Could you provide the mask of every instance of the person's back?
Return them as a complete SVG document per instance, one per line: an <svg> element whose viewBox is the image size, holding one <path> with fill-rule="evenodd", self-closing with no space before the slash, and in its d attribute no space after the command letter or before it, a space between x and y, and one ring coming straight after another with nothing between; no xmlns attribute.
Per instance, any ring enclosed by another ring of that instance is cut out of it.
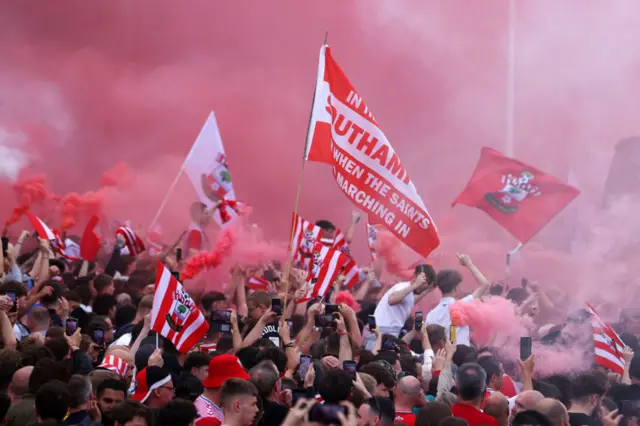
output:
<svg viewBox="0 0 640 426"><path fill-rule="evenodd" d="M480 409L486 390L486 373L477 363L468 363L462 365L458 370L456 378L456 382L458 389L458 402L452 406L452 413L454 417L458 417L467 421L470 426L499 426L496 419L487 414L483 413Z"/></svg>
<svg viewBox="0 0 640 426"><path fill-rule="evenodd" d="M582 374L573 379L571 389L572 398L571 401L571 406L569 410L569 421L572 426L582 426L586 425L599 426L600 422L593 416L601 398L605 395L607 385L606 376L593 372Z"/></svg>
<svg viewBox="0 0 640 426"><path fill-rule="evenodd" d="M450 338L451 319L450 310L451 305L457 301L459 294L459 286L462 281L462 275L456 270L449 269L439 271L435 278L435 283L442 295L440 302L426 315L426 324L437 324L444 327L447 332L447 338ZM472 294L459 300L461 302L468 302L481 297L489 290L491 284L478 269L467 255L458 255L459 262L471 272L478 286ZM466 326L458 326L456 332L456 344L470 345L470 328Z"/></svg>

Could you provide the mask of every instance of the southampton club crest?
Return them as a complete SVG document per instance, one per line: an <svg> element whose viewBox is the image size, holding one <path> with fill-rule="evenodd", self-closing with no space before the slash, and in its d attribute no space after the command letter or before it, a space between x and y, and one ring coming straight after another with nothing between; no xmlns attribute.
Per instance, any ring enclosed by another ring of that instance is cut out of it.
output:
<svg viewBox="0 0 640 426"><path fill-rule="evenodd" d="M224 198L232 189L232 185L231 176L228 168L226 156L220 152L216 158L216 166L208 175L202 174L201 179L202 190L209 200L215 203Z"/></svg>
<svg viewBox="0 0 640 426"><path fill-rule="evenodd" d="M299 246L299 252L302 258L307 258L311 257L314 246L316 242L316 238L312 231L304 231L302 239Z"/></svg>
<svg viewBox="0 0 640 426"><path fill-rule="evenodd" d="M177 293L169 311L166 315L165 318L169 326L174 332L179 333L190 315L192 310L192 301L187 294L187 298L181 297L181 294Z"/></svg>
<svg viewBox="0 0 640 426"><path fill-rule="evenodd" d="M533 184L535 177L530 171L522 171L519 177L514 176L511 174L503 175L501 181L504 186L501 190L485 194L485 199L494 207L504 214L513 214L517 212L520 206L527 197L536 197L541 195L539 188Z"/></svg>

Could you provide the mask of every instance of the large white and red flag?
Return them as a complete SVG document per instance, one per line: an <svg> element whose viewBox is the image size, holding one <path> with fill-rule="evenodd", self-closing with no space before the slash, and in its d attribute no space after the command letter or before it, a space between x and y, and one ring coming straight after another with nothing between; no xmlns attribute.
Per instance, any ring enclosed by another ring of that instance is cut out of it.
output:
<svg viewBox="0 0 640 426"><path fill-rule="evenodd" d="M73 261L77 260L77 257L73 257L65 253L66 246L60 234L57 230L52 230L43 220L26 210L25 214L31 223L39 237L40 238L49 241L53 250L63 258L69 261Z"/></svg>
<svg viewBox="0 0 640 426"><path fill-rule="evenodd" d="M151 329L165 337L173 343L179 352L186 353L200 341L208 331L209 326L204 316L180 283L160 261L157 270L156 282L151 321Z"/></svg>
<svg viewBox="0 0 640 426"><path fill-rule="evenodd" d="M225 200L228 204L236 199L225 152L214 113L211 112L200 133L196 139L183 165L185 173L189 178L201 202L210 208ZM213 218L220 226L236 217L238 213L236 208L219 209L214 213ZM221 210L228 216L221 217Z"/></svg>
<svg viewBox="0 0 640 426"><path fill-rule="evenodd" d="M318 242L314 246L311 257L312 260L306 280L307 292L305 296L296 302L298 305L316 297L324 297L340 275L345 276L344 286L351 289L359 280L359 269L354 260L347 254L342 251L331 248Z"/></svg>
<svg viewBox="0 0 640 426"><path fill-rule="evenodd" d="M623 374L625 365L626 364L623 356L623 352L626 346L611 326L605 323L597 313L592 305L587 302L587 307L590 314L590 321L592 326L593 332L595 355L595 363L621 375Z"/></svg>
<svg viewBox="0 0 640 426"><path fill-rule="evenodd" d="M399 239L425 258L440 244L436 227L415 187L390 143L360 95L333 58L329 46L321 47L316 89L306 153L307 159L331 165L336 182L345 195L358 207L366 212L371 223L384 225Z"/></svg>
<svg viewBox="0 0 640 426"><path fill-rule="evenodd" d="M308 221L295 213L293 216L293 239L291 245L291 249L293 252L293 261L298 265L308 269L311 264L313 250L317 242L327 247L341 251L350 256L350 250L344 234L337 228L332 239L323 237L323 230L318 226Z"/></svg>

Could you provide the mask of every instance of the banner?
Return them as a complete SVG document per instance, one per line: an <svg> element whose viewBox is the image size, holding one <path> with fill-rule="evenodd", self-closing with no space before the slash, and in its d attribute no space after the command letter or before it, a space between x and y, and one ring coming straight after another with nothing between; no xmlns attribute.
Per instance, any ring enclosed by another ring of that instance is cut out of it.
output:
<svg viewBox="0 0 640 426"><path fill-rule="evenodd" d="M360 95L331 56L330 48L326 45L321 48L318 75L306 154L308 160L325 163L332 166L334 178L342 191L356 206L367 213L372 224L380 224L386 227L399 239L425 258L440 244L437 229L400 160Z"/></svg>
<svg viewBox="0 0 640 426"><path fill-rule="evenodd" d="M220 200L235 200L235 195L224 149L214 113L211 112L184 163L184 171L189 178L201 202L209 207L214 207ZM214 213L213 218L220 226L227 221L223 221L219 210ZM232 218L238 215L234 209L226 209Z"/></svg>
<svg viewBox="0 0 640 426"><path fill-rule="evenodd" d="M452 204L462 204L482 210L491 217L519 241L524 244L579 195L580 191L564 182L524 163L505 156L492 148L482 147L481 157L469 182L463 191Z"/></svg>

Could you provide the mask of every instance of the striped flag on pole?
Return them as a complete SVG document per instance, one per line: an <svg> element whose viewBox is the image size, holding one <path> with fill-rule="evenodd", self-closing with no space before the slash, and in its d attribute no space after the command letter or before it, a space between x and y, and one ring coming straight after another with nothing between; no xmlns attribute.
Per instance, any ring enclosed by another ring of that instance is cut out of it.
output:
<svg viewBox="0 0 640 426"><path fill-rule="evenodd" d="M182 285L160 261L157 270L156 283L151 322L151 329L165 337L173 343L179 352L186 353L202 339L208 330L209 326L204 316L184 289Z"/></svg>
<svg viewBox="0 0 640 426"><path fill-rule="evenodd" d="M327 247L320 243L316 243L311 256L312 262L307 279L306 284L308 289L306 295L295 303L300 304L316 297L324 297L337 279L339 275L345 276L345 281L344 285L348 288L352 287L359 281L359 270L356 264L351 257L342 251Z"/></svg>
<svg viewBox="0 0 640 426"><path fill-rule="evenodd" d="M61 257L71 262L78 259L65 253L66 246L62 238L57 230L51 230L44 221L43 221L38 217L32 214L30 211L26 211L25 213L40 238L49 241L53 250Z"/></svg>
<svg viewBox="0 0 640 426"><path fill-rule="evenodd" d="M116 231L116 235L120 235L124 238L125 242L125 248L127 249L127 253L122 252L124 254L128 254L134 257L138 256L146 250L144 243L140 237L133 231L133 229L127 226L120 226Z"/></svg>
<svg viewBox="0 0 640 426"><path fill-rule="evenodd" d="M339 250L350 256L350 251L344 235L339 229L336 229L333 239L323 237L323 230L318 226L302 218L302 217L294 213L293 220L293 225L294 229L291 247L294 263L303 266L306 270L311 266L313 251L316 243L320 243L326 247Z"/></svg>
<svg viewBox="0 0 640 426"><path fill-rule="evenodd" d="M270 291L270 282L262 277L257 276L253 276L249 278L246 284L247 288L254 291L260 290L265 291Z"/></svg>
<svg viewBox="0 0 640 426"><path fill-rule="evenodd" d="M625 361L623 356L623 352L626 346L614 330L600 318L592 305L587 302L587 307L590 314L590 320L593 331L595 354L595 363L612 371L621 375L624 373Z"/></svg>

